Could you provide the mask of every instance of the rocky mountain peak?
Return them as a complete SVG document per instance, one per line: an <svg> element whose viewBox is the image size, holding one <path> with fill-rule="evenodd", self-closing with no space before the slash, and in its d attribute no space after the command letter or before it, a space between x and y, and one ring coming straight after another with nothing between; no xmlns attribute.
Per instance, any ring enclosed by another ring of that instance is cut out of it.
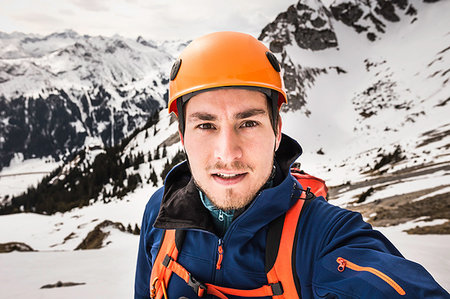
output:
<svg viewBox="0 0 450 299"><path fill-rule="evenodd" d="M276 53L282 52L283 47L287 45L292 45L294 40L299 47L304 49L317 50L322 50L328 48L337 46L337 40L330 21L331 14L327 8L318 0L310 0L306 1L300 1L295 5L291 5L286 12L279 14L275 20L263 29L259 39L268 43L271 50Z"/></svg>
<svg viewBox="0 0 450 299"><path fill-rule="evenodd" d="M366 33L367 38L373 42L380 34L385 33L387 24L389 22L399 22L404 15L408 15L412 19L411 22L415 20L413 17L417 12L412 3L407 0L393 0L395 1L377 0L360 1L350 0L335 0L330 6L330 11L335 19L342 22L346 25L354 28L359 33Z"/></svg>

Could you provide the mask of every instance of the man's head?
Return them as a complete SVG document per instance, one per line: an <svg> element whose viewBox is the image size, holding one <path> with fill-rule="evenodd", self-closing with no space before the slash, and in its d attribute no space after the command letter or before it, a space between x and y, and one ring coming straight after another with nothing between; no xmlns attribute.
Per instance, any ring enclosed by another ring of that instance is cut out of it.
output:
<svg viewBox="0 0 450 299"><path fill-rule="evenodd" d="M250 35L234 32L217 32L194 40L182 53L172 68L170 77L169 102L169 112L174 112L178 117L182 142L185 147L194 180L215 205L223 209L236 209L244 206L250 202L269 177L272 170L274 153L281 139L281 121L279 117L279 108L286 100L286 95L283 91L279 65L274 55L260 42Z"/></svg>
<svg viewBox="0 0 450 299"><path fill-rule="evenodd" d="M182 141L185 148L192 174L197 185L217 207L225 210L241 208L248 204L267 181L272 171L274 154L279 145L281 138L281 119L278 123L276 135L273 131L267 101L265 95L259 92L242 89L218 89L201 93L193 97L186 103L185 114L185 131Z"/></svg>

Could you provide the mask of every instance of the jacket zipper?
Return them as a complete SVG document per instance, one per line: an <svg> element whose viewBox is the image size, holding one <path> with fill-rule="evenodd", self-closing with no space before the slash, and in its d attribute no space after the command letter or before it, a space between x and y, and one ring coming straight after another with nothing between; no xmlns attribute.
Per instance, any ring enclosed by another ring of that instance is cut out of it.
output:
<svg viewBox="0 0 450 299"><path fill-rule="evenodd" d="M224 240L228 239L231 233L233 227L237 225L236 223L248 212L248 210L252 208L255 203L262 193L264 191L259 191L250 205L243 214L239 215L231 224L228 228L223 237L224 238L219 238L218 243L218 259L216 265L216 270L220 270L223 258L223 246ZM293 186L294 192L296 191L298 187L296 183L295 182ZM294 194L291 194L291 198L294 197ZM300 194L301 196L301 191Z"/></svg>
<svg viewBox="0 0 450 299"><path fill-rule="evenodd" d="M216 269L219 270L221 269L221 265L223 257L223 240L220 238L218 241L218 258L216 266Z"/></svg>
<svg viewBox="0 0 450 299"><path fill-rule="evenodd" d="M339 264L337 268L339 272L343 272L346 268L350 268L351 270L358 271L365 271L373 274L380 278L390 285L398 294L402 295L402 296L406 294L406 293L395 281L385 274L378 270L374 268L370 267L363 267L355 264L341 257L338 257L336 261Z"/></svg>

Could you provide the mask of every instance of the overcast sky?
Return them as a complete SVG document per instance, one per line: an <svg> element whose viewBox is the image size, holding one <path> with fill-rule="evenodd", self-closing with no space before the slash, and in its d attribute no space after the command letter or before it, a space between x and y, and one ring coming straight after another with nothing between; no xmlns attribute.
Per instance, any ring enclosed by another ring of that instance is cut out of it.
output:
<svg viewBox="0 0 450 299"><path fill-rule="evenodd" d="M81 34L112 36L117 34L131 38L135 38L140 35L146 38L162 40L167 39L191 39L213 31L231 30L249 33L257 37L264 26L274 20L279 13L284 11L291 5L298 2L294 0L150 0L0 0L0 31L9 33L15 31L30 33L48 34L62 31L66 29L72 29Z"/></svg>

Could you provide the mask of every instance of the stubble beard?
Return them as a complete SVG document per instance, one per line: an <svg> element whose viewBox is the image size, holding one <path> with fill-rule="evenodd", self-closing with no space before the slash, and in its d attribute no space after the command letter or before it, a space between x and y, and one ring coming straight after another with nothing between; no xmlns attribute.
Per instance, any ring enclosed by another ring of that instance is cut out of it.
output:
<svg viewBox="0 0 450 299"><path fill-rule="evenodd" d="M198 189L202 191L208 198L212 202L215 207L225 211L235 210L240 209L245 207L255 198L257 194L266 183L270 177L272 168L274 164L274 153L272 157L272 162L270 166L269 170L267 174L261 182L243 194L239 196L236 191L234 187L226 188L224 192L224 197L220 197L213 193L204 186L197 181L194 176L194 181ZM231 169L238 170L242 170L246 169L253 170L254 168L249 165L244 165L240 162L237 161L236 163L233 163ZM230 169L219 163L217 163L214 169ZM211 167L207 167L207 171L208 169Z"/></svg>

